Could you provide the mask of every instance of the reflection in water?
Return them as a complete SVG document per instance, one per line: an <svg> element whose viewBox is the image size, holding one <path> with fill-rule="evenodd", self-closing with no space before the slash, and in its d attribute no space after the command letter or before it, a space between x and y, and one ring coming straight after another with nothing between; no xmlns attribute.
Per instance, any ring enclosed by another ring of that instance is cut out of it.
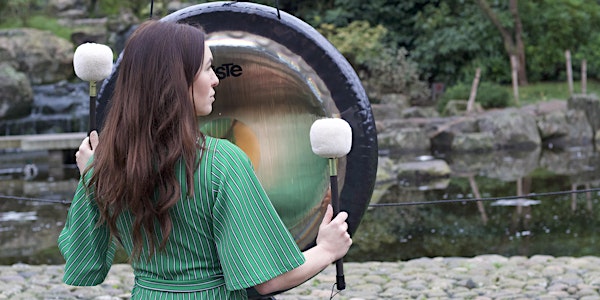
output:
<svg viewBox="0 0 600 300"><path fill-rule="evenodd" d="M379 203L431 202L441 200L485 198L491 201L469 201L430 205L424 204L377 207L370 208L353 238L354 243L346 259L352 261L367 261L371 260L394 261L421 257L450 256L473 256L482 254L519 255L529 256L536 254L579 256L588 255L597 255L598 226L599 212L593 208L600 202L600 191L536 197L537 194L577 190L579 186L588 189L600 188L600 155L590 149L573 149L563 153L537 151L522 153L496 153L447 157L452 173L449 184L444 189L437 189L433 184L429 190L416 190L401 184L402 179L391 180L393 174L378 174L378 178L386 179L376 186ZM403 161L403 157L392 157L392 160Z"/></svg>
<svg viewBox="0 0 600 300"><path fill-rule="evenodd" d="M345 261L392 261L423 257L450 256L471 256L494 253L506 256L544 254L556 256L572 256L597 255L600 195L599 191L538 197L534 194L600 188L600 157L598 153L576 148L574 152L552 153L536 152L514 155L499 153L493 155L454 157L445 157L453 172L444 185L433 184L428 188L411 188L400 178L389 175L376 187L377 203L427 202L440 200L486 198L494 201L469 201L430 205L426 204L369 208L353 238L354 243ZM56 241L68 209L65 205L0 198L0 264L12 264L18 262L34 264L59 264L63 262L56 246ZM39 177L36 181L26 181L13 178L0 180L1 194L59 200L71 198L77 180L73 177L59 180Z"/></svg>
<svg viewBox="0 0 600 300"><path fill-rule="evenodd" d="M68 207L61 204L42 203L34 201L7 199L0 197L0 264L11 264L19 262L34 264L54 264L62 261L56 245L56 240L65 220ZM55 189L52 193L58 192L65 197L72 195L76 182L72 180L58 184L53 184L48 186ZM23 184L22 190L32 189L27 182L11 181L11 185L15 186ZM46 188L46 192L51 191Z"/></svg>

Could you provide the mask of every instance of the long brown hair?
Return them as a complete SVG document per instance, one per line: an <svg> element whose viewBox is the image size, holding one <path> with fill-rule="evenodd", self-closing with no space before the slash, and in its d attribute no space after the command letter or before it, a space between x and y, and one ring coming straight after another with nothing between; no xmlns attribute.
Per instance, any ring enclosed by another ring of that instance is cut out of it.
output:
<svg viewBox="0 0 600 300"><path fill-rule="evenodd" d="M164 249L173 226L168 210L175 205L181 196L181 187L175 173L175 166L181 159L185 164L188 195L193 193L193 175L198 163L198 150L204 139L198 128L193 101L188 90L192 85L196 74L203 64L205 32L196 26L152 20L142 23L128 40L120 62L116 84L101 136L101 141L96 150L93 165L93 174L88 186L94 190L101 216L99 223L107 222L112 235L119 237L116 222L119 215L127 209L134 217L132 234L133 246L132 259L139 259L143 247L145 235L149 245L149 257L153 256L159 238L155 229L155 221L159 222L162 239L158 250Z"/></svg>

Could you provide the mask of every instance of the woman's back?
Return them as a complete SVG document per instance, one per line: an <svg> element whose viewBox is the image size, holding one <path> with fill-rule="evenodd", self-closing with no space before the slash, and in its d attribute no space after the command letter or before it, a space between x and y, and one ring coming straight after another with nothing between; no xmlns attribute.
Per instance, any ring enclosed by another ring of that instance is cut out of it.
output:
<svg viewBox="0 0 600 300"><path fill-rule="evenodd" d="M206 137L202 158L194 178L195 185L193 197L186 197L185 174L183 163L178 164L175 171L182 185L182 197L170 211L173 227L165 248L148 258L149 249L146 241L139 259L132 262L136 279L136 285L132 293L133 299L158 299L163 297L188 297L190 292L207 299L243 299L247 296L244 290L280 274L284 270L292 269L304 263L304 258L255 177L248 157L236 146L225 140ZM88 244L78 244L76 249L67 249L67 234L74 238L79 234L72 231L73 226L66 226L59 243L65 255L76 255L89 252L85 260L98 262L86 265L94 266L108 259L103 254L111 251L95 251L96 246ZM117 225L122 243L127 253L132 254L133 244L131 233L134 219L130 211L126 211L118 218ZM65 272L76 278L91 276L95 268L85 268L78 270L67 265ZM71 214L94 216L94 206L73 202L73 209L82 210ZM100 226L98 234L106 234L107 226ZM68 283L75 284L82 283L76 280ZM106 276L101 272L95 276Z"/></svg>

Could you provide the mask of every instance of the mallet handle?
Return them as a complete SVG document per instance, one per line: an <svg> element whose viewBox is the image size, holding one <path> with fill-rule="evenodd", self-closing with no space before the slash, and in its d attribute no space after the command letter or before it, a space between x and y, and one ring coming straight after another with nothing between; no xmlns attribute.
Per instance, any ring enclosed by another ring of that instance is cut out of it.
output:
<svg viewBox="0 0 600 300"><path fill-rule="evenodd" d="M89 95L90 93L89 106L89 113L88 136L93 131L97 129L96 126L96 103L97 95L96 82L94 81L90 81L90 90Z"/></svg>
<svg viewBox="0 0 600 300"><path fill-rule="evenodd" d="M332 206L334 215L334 217L337 216L340 211L340 204L338 191L337 172L337 158L329 158L330 176L330 181ZM344 290L346 285L345 280L343 269L343 257L335 261L336 267L336 285L338 290Z"/></svg>

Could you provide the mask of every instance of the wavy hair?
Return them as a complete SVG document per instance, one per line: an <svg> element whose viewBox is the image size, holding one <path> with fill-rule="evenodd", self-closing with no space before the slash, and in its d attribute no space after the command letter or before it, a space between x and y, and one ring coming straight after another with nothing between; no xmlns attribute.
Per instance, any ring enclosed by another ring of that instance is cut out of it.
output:
<svg viewBox="0 0 600 300"><path fill-rule="evenodd" d="M128 210L134 217L132 232L133 248L132 259L139 259L143 248L145 235L149 245L149 258L154 254L159 243L158 251L164 249L173 226L169 211L181 197L181 184L175 175L175 166L180 160L185 163L187 191L190 196L193 192L193 176L199 162L199 150L204 141L204 137L198 128L194 105L189 90L193 83L196 74L203 64L205 41L205 32L200 28L192 25L152 20L142 23L128 39L120 62L116 84L102 132L101 142L95 150L92 176L87 186L94 191L100 214L99 224L106 223L114 237L120 238L116 223L118 216ZM155 227L155 222L159 223L162 238L160 242Z"/></svg>

